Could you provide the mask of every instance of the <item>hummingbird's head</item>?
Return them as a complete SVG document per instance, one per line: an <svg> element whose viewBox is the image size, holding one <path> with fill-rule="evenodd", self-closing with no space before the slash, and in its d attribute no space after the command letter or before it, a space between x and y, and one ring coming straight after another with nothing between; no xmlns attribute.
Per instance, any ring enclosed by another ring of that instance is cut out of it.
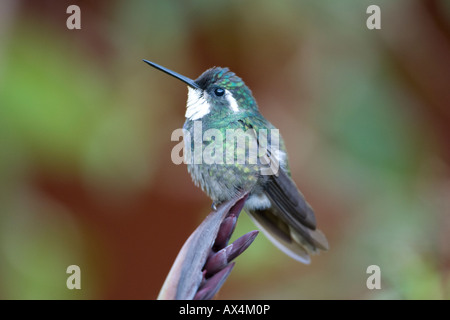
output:
<svg viewBox="0 0 450 320"><path fill-rule="evenodd" d="M144 60L148 64L184 82L188 85L188 95L186 117L189 120L198 120L207 115L213 115L223 118L240 113L251 111L257 111L257 105L250 90L241 79L227 68L214 67L207 70L195 80L188 78L177 73L152 62Z"/></svg>

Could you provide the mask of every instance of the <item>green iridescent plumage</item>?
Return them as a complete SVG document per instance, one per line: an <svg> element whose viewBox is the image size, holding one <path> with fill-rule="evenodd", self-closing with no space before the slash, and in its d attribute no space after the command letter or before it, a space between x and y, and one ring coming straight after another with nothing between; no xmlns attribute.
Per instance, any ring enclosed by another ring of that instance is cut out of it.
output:
<svg viewBox="0 0 450 320"><path fill-rule="evenodd" d="M188 162L188 169L192 176L195 183L199 186L211 197L214 202L220 202L225 201L242 192L254 189L258 183L263 183L267 177L261 176L260 171L261 164L256 154L250 154L252 149L258 146L257 135L254 134L265 128L268 133L268 143L270 147L270 129L277 129L261 116L248 114L244 117L233 119L235 117L225 117L216 122L213 116L206 116L201 119L202 141L185 140L188 144L185 148L191 148L191 158ZM202 164L194 164L194 149L196 143L202 145L203 156L209 150L218 154L211 155L215 163L209 164L202 158ZM187 120L183 128L190 132L190 138L195 136L194 128L195 122ZM202 133L209 130L216 134L209 141ZM283 140L280 140L280 150L285 151ZM282 166L288 171L287 161Z"/></svg>
<svg viewBox="0 0 450 320"><path fill-rule="evenodd" d="M179 79L187 84L189 90L185 125L185 153L188 170L195 184L199 186L210 196L214 204L229 200L246 192L249 196L244 207L254 221L277 247L293 258L308 264L310 260L309 254L328 249L328 243L324 235L317 229L314 212L291 178L284 143L276 128L260 114L257 104L250 90L241 79L228 69L215 67L207 70L195 81L151 62L145 61L151 65ZM269 164L270 170L266 171Z"/></svg>

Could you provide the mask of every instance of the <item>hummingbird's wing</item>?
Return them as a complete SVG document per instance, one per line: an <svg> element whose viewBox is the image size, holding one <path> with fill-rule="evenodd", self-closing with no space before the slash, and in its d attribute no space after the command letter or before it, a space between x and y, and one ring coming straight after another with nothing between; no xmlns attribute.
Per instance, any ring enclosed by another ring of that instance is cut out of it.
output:
<svg viewBox="0 0 450 320"><path fill-rule="evenodd" d="M316 229L316 222L314 213L312 209L305 199L302 193L298 189L293 181L281 167L276 174L269 177L264 189L271 200L276 203L276 205L283 214L288 222L293 225L301 227L305 226L311 229Z"/></svg>
<svg viewBox="0 0 450 320"><path fill-rule="evenodd" d="M272 150L272 146L265 149L264 153L261 157L261 166L269 166L273 168L272 163L276 164L272 173L266 173L263 179L262 190L255 191L255 195L251 195L247 201L246 206L246 210L257 225L274 244L284 252L295 259L305 263L310 263L309 253L316 253L320 250L328 250L328 243L326 238L320 230L316 229L316 222L313 210L297 187L295 183L288 174L288 167L286 161L282 159L281 155L284 151L284 143L279 136L280 150ZM260 146L256 132L259 126L270 129L274 128L267 120L260 118L253 118L251 123L241 121L245 127L255 129L254 136ZM252 200L252 196L256 199L260 199L266 197L270 202L270 206L267 206L267 201L259 205L257 200Z"/></svg>
<svg viewBox="0 0 450 320"><path fill-rule="evenodd" d="M281 167L278 175L271 175L264 187L265 194L268 196L277 214L284 222L288 224L291 236L296 241L303 245L306 244L311 251L315 252L319 249L324 250L328 250L328 243L325 237L320 231L316 229L316 222L314 212L310 205L306 201L304 197L298 189L294 182ZM301 240L297 238L300 236Z"/></svg>
<svg viewBox="0 0 450 320"><path fill-rule="evenodd" d="M255 207L251 208L247 207L247 211L253 220L269 239L280 249L291 257L304 263L310 263L309 253L316 253L320 250L328 250L328 242L326 238L320 230L316 229L314 212L298 189L293 181L281 167L278 175L270 176L263 188L263 194L269 198L271 206L268 208L263 208L259 209Z"/></svg>

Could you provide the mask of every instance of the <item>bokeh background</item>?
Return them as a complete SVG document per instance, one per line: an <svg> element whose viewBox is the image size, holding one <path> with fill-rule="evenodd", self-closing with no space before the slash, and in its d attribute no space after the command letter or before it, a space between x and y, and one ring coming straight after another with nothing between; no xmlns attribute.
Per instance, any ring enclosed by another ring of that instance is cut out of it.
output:
<svg viewBox="0 0 450 320"><path fill-rule="evenodd" d="M155 299L181 245L210 210L210 199L192 184L185 166L171 163L171 132L183 125L187 90L183 84L145 65L140 59L149 59L195 79L210 66L228 66L245 80L259 103L260 110L281 132L287 144L293 177L316 212L318 224L329 239L331 250L313 258L311 266L301 265L280 252L261 234L238 262L218 297L224 299L444 299L450 298L450 1L401 0L397 1L311 1L138 1L32 1L0 0L0 299ZM381 7L381 30L366 29L366 8L373 3ZM73 264L81 266L81 290L66 289L66 267ZM73 3L81 7L81 30L68 30L66 8ZM366 268L374 264L381 268L381 290L368 290ZM255 228L248 217L241 215L235 237Z"/></svg>

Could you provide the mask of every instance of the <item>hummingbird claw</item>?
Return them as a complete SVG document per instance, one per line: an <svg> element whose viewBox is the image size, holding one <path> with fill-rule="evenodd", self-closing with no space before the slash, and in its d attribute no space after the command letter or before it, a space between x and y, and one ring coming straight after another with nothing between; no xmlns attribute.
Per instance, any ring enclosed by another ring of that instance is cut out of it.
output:
<svg viewBox="0 0 450 320"><path fill-rule="evenodd" d="M217 205L221 204L220 203L216 201L214 201L211 206L211 208L215 211L217 211Z"/></svg>

